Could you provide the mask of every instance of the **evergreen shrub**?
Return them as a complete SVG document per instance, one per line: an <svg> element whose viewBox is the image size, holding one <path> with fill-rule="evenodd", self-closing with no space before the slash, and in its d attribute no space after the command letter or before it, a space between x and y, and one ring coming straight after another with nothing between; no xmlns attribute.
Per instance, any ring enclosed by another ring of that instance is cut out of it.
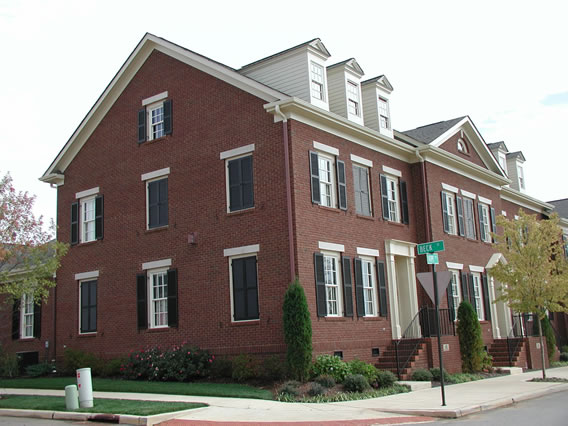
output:
<svg viewBox="0 0 568 426"><path fill-rule="evenodd" d="M482 363L484 356L484 351L480 325L477 314L469 302L465 301L459 304L458 315L458 322L457 331L459 339L462 364L462 371L471 373L481 371L482 367Z"/></svg>

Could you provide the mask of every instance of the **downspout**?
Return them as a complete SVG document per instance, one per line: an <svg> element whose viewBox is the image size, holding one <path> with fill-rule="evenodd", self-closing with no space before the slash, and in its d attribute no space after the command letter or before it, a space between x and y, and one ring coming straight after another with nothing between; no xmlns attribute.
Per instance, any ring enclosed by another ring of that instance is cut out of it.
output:
<svg viewBox="0 0 568 426"><path fill-rule="evenodd" d="M288 139L289 139L288 135L287 120L286 116L280 110L279 105L275 105L275 112L283 119L283 142L284 152L285 174L287 208L288 233L289 245L290 271L290 282L294 281L296 277L295 270L294 241L293 228L292 206L291 193L290 165Z"/></svg>
<svg viewBox="0 0 568 426"><path fill-rule="evenodd" d="M424 160L420 153L419 148L416 147L415 154L420 161L422 186L423 206L424 211L426 234L426 242L430 242L432 239L431 225L428 204L426 177L425 161Z"/></svg>

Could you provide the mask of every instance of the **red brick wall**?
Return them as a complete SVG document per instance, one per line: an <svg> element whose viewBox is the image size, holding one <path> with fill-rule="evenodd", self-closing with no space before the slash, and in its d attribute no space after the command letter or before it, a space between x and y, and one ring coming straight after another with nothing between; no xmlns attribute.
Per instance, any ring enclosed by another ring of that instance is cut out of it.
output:
<svg viewBox="0 0 568 426"><path fill-rule="evenodd" d="M542 369L542 361L541 350L539 346L540 342L539 337L529 337L525 339L525 345L527 356L528 368L533 369ZM545 368L549 368L549 363L546 346L546 339L543 338L544 351L545 363Z"/></svg>
<svg viewBox="0 0 568 426"><path fill-rule="evenodd" d="M461 355L459 343L459 337L457 336L442 336L442 345L448 345L447 350L444 350L444 346L442 346L442 357L444 369L450 373L461 372ZM439 359L438 338L426 338L428 352L430 361L430 368L434 367L439 368Z"/></svg>

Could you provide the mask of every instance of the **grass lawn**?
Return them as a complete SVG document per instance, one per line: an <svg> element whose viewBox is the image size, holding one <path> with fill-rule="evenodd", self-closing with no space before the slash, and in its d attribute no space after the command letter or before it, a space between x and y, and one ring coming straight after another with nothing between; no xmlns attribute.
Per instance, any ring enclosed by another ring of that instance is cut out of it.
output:
<svg viewBox="0 0 568 426"><path fill-rule="evenodd" d="M237 384L210 383L202 382L195 383L134 381L126 380L97 378L93 378L93 391L118 392L153 393L163 394L192 395L247 398L260 399L274 399L270 391L245 385ZM0 379L0 388L58 389L63 391L66 385L76 384L76 377L45 377L43 378L30 378Z"/></svg>
<svg viewBox="0 0 568 426"><path fill-rule="evenodd" d="M93 408L81 408L75 411L81 412L136 415L145 416L204 407L207 404L193 403L150 401L116 400L118 399L101 399L95 398ZM34 396L4 395L0 402L0 408L24 409L56 411L66 411L65 401L64 397L44 396Z"/></svg>

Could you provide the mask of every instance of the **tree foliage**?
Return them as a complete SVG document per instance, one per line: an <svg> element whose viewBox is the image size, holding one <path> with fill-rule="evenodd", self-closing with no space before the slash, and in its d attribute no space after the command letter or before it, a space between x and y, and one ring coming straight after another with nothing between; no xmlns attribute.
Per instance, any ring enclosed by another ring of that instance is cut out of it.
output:
<svg viewBox="0 0 568 426"><path fill-rule="evenodd" d="M32 293L36 300L47 300L49 289L55 285L53 277L60 264L61 259L67 251L67 245L56 241L50 241L53 237L53 224L49 233L44 230L42 217L36 218L32 212L35 196L15 189L10 174L6 174L0 181L0 294L8 295L7 301L20 298L24 294Z"/></svg>
<svg viewBox="0 0 568 426"><path fill-rule="evenodd" d="M484 354L483 342L481 332L481 328L477 314L472 305L468 301L464 301L459 305L458 312L458 321L457 332L459 340L462 364L462 371L470 373L481 371Z"/></svg>
<svg viewBox="0 0 568 426"><path fill-rule="evenodd" d="M304 291L297 278L295 281L291 283L286 292L283 305L283 318L284 336L287 347L287 362L290 373L297 380L304 381L308 376L312 358L312 332L310 315Z"/></svg>

